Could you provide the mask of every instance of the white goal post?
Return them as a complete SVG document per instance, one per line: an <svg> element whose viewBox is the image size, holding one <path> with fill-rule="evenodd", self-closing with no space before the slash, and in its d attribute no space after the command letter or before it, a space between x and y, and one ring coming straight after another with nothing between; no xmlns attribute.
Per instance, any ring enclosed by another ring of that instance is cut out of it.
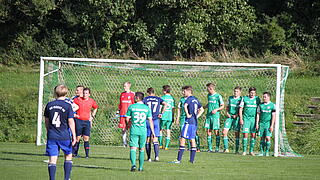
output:
<svg viewBox="0 0 320 180"><path fill-rule="evenodd" d="M283 107L285 82L288 74L288 67L280 64L238 63L198 62L168 61L133 60L111 59L74 58L52 57L40 57L40 63L39 97L38 102L37 135L36 145L43 145L45 137L43 122L44 122L43 113L44 107L47 102L53 99L52 95L53 87L60 83L66 84L69 89L70 97L75 86L80 84L90 87L93 91L92 95L97 101L100 106L105 106L104 102L111 105L100 111L106 114L100 114L101 122L107 124L106 128L116 128L105 131L97 128L93 135L100 136L105 133L109 134L118 128L110 123L113 116L110 114L109 109L117 106L118 97L122 91L122 83L131 78L134 81L133 86L138 91L145 92L147 88L157 82L161 82L169 84L174 90L173 95L177 103L180 94L181 86L195 84L200 87L194 91L199 95L204 97L200 100L203 105L207 103L205 97L206 91L204 87L206 83L214 81L217 85L217 92L221 94L221 90L225 93L224 99L226 102L228 95L232 95L233 88L237 85L244 87L242 96L247 95L247 89L251 86L259 86L258 92L260 96L265 91L272 91L274 100L276 105L276 118L274 132L274 156L295 156L287 141L284 124L284 105ZM116 144L109 137L104 140L99 139L96 143L109 144ZM103 86L110 88L107 92L103 90ZM159 84L159 88L167 84ZM99 103L100 95L103 100ZM285 152L280 152L283 147ZM111 95L105 98L106 94ZM112 96L112 100L107 98ZM191 82L191 84L183 84ZM198 128L202 128L201 124ZM223 123L220 127L223 128Z"/></svg>

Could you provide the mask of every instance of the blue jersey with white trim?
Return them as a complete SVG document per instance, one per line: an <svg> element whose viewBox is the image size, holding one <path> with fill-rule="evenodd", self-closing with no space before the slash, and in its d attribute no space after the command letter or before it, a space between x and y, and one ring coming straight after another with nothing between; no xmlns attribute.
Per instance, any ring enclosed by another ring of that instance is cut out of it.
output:
<svg viewBox="0 0 320 180"><path fill-rule="evenodd" d="M163 99L159 98L161 97L153 96L148 96L143 99L143 103L147 105L148 105L151 110L152 114L152 119L154 120L159 119L158 116L160 113L160 106L163 102Z"/></svg>
<svg viewBox="0 0 320 180"><path fill-rule="evenodd" d="M191 118L187 118L186 116L186 120L185 123L188 124L193 124L197 126L197 117L198 111L202 106L198 99L197 98L193 96L190 96L186 99L185 104L187 104L188 113L191 115Z"/></svg>
<svg viewBox="0 0 320 180"><path fill-rule="evenodd" d="M47 139L54 140L70 140L70 134L68 122L68 118L74 118L73 109L72 111L72 106L64 100L54 100L56 101L49 102L46 106L44 114L45 117L49 119L49 126L47 132Z"/></svg>

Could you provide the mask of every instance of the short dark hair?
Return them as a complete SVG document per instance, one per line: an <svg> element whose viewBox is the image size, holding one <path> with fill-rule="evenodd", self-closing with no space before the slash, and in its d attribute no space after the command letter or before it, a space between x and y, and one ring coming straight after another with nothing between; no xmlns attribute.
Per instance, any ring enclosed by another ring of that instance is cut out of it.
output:
<svg viewBox="0 0 320 180"><path fill-rule="evenodd" d="M192 93L193 89L192 86L185 86L181 89L186 90L190 90Z"/></svg>
<svg viewBox="0 0 320 180"><path fill-rule="evenodd" d="M267 94L270 98L271 97L271 93L269 92L264 92L263 95Z"/></svg>
<svg viewBox="0 0 320 180"><path fill-rule="evenodd" d="M154 94L154 89L151 87L147 89L147 93L150 94Z"/></svg>
<svg viewBox="0 0 320 180"><path fill-rule="evenodd" d="M217 85L213 83L209 83L205 85L207 86L205 87L215 87Z"/></svg>
<svg viewBox="0 0 320 180"><path fill-rule="evenodd" d="M75 87L77 88L81 87L84 88L84 86L83 85L79 85Z"/></svg>
<svg viewBox="0 0 320 180"><path fill-rule="evenodd" d="M143 100L144 96L144 93L140 92L135 92L135 97L140 100Z"/></svg>
<svg viewBox="0 0 320 180"><path fill-rule="evenodd" d="M87 88L87 87L83 89L83 93L85 91L89 91L90 94L91 92L90 88Z"/></svg>
<svg viewBox="0 0 320 180"><path fill-rule="evenodd" d="M164 89L162 90L168 93L170 93L171 89L172 88L168 85L164 85L162 88Z"/></svg>
<svg viewBox="0 0 320 180"><path fill-rule="evenodd" d="M256 88L254 87L250 87L249 89L249 93L252 91L256 91Z"/></svg>
<svg viewBox="0 0 320 180"><path fill-rule="evenodd" d="M236 90L237 89L241 91L243 89L239 86L237 86L233 89Z"/></svg>

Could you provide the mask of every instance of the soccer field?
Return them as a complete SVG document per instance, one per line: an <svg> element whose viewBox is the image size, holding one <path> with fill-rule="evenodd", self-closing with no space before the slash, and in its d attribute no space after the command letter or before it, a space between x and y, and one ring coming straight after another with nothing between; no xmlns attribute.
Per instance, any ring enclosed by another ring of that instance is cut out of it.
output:
<svg viewBox="0 0 320 180"><path fill-rule="evenodd" d="M196 156L196 163L192 164L188 162L189 158L189 152L185 152L183 159L181 164L169 164L168 162L174 160L177 154L177 149L173 149L166 151L160 150L160 162L145 162L143 172L130 172L129 148L104 146L92 146L91 148L91 155L90 159L80 158L74 159L74 161L71 178L74 180L88 179L92 180L99 179L169 179L320 179L320 156L305 156L301 158L261 157L244 156L231 154L199 152ZM33 144L0 143L0 179L9 180L21 179L32 180L48 179L47 164L42 162L48 158L43 155L45 151L45 146L38 147ZM60 157L57 165L57 179L63 179L63 157ZM79 154L84 155L82 147Z"/></svg>

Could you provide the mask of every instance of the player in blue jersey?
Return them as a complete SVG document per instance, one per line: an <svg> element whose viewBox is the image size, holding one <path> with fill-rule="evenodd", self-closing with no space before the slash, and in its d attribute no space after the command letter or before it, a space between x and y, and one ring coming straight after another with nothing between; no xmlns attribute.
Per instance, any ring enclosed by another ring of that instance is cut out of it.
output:
<svg viewBox="0 0 320 180"><path fill-rule="evenodd" d="M65 174L64 180L68 180L70 177L72 166L72 146L76 143L76 139L74 118L74 114L71 105L65 101L66 95L68 91L67 87L63 85L59 85L54 88L54 91L57 99L47 104L45 110L44 114L47 133L47 138L46 153L49 157L48 169L50 180L55 180L56 164L58 158L60 148L64 152L65 156L64 168ZM69 127L72 135L72 140L70 134Z"/></svg>
<svg viewBox="0 0 320 180"><path fill-rule="evenodd" d="M197 98L192 95L192 86L185 86L184 88L183 86L184 92L184 94L187 98L184 104L184 108L186 115L185 123L182 129L180 137L180 147L178 153L177 160L176 160L171 163L180 163L185 149L185 143L186 139L190 140L191 143L190 160L191 163L194 163L195 156L197 148L196 149L196 144L195 140L198 122L198 118L201 116L204 111L204 110L201 104Z"/></svg>
<svg viewBox="0 0 320 180"><path fill-rule="evenodd" d="M153 119L155 137L151 137L151 131L150 126L148 120L147 123L147 136L146 149L148 161L151 162L151 157L150 159L151 151L151 143L152 141L154 145L155 161L159 161L159 145L158 138L160 135L160 125L159 118L162 118L162 115L165 111L167 107L167 103L162 99L159 97L155 96L154 89L152 88L148 88L147 91L148 96L143 99L143 103L147 105L148 105L151 110L152 114L152 121ZM161 113L160 112L160 106L163 105Z"/></svg>

